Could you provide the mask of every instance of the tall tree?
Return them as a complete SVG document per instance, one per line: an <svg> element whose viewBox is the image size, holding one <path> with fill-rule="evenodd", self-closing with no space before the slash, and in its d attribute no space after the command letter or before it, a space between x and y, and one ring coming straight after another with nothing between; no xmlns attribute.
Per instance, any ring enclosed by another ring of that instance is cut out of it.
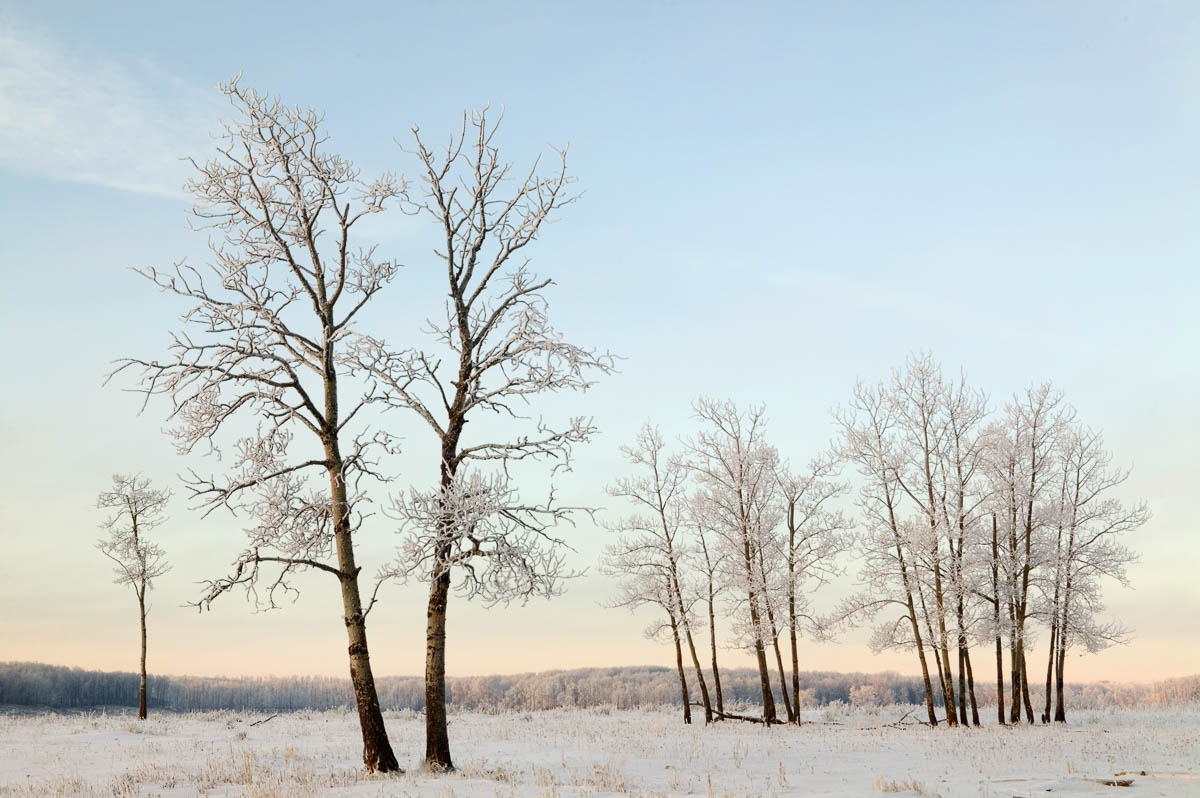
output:
<svg viewBox="0 0 1200 798"><path fill-rule="evenodd" d="M876 650L892 648L915 649L921 670L926 710L931 727L938 725L927 651L932 645L928 629L923 633L922 626L929 616L919 606L924 602L918 570L928 526L919 519L914 523L905 519L905 492L899 473L906 459L900 450L900 416L885 384L870 384L857 382L850 404L834 412L842 433L837 452L841 459L856 466L861 478L857 501L861 514L861 532L857 538L862 565L859 577L865 589L846 598L822 626L829 629L864 618L873 619L885 610L898 612L875 626L870 645Z"/></svg>
<svg viewBox="0 0 1200 798"><path fill-rule="evenodd" d="M944 397L944 426L943 445L938 455L941 486L938 499L949 556L947 588L953 607L953 627L955 631L959 672L958 677L959 716L963 725L967 723L967 703L969 698L971 725L980 726L969 648L969 642L977 622L975 606L980 592L976 582L983 575L975 566L985 529L984 507L988 496L983 471L986 443L985 428L988 412L987 395L969 387L963 375L958 380L947 382Z"/></svg>
<svg viewBox="0 0 1200 798"><path fill-rule="evenodd" d="M1150 520L1150 510L1143 500L1128 506L1111 494L1129 478L1129 470L1116 467L1100 433L1075 423L1063 435L1060 444L1057 516L1053 524L1056 536L1051 585L1046 588L1051 630L1047 671L1044 720L1050 720L1052 693L1054 697L1054 722L1065 722L1064 675L1067 651L1076 646L1093 653L1128 637L1120 624L1098 620L1103 609L1100 581L1106 577L1127 586L1126 566L1136 560L1136 554L1121 542L1121 535L1138 529Z"/></svg>
<svg viewBox="0 0 1200 798"><path fill-rule="evenodd" d="M456 522L463 472L494 465L507 474L511 463L543 459L557 461L556 469L568 467L574 445L588 441L597 430L587 417L573 417L560 426L528 421L517 412L539 395L588 389L594 376L612 371L612 356L568 343L551 324L545 292L552 280L530 273L526 251L558 211L578 198L569 191L565 149L556 153L557 167L547 176L538 175L539 160L521 177L502 159L494 140L500 122L490 121L486 110L464 114L461 129L437 152L427 147L414 127L415 155L420 164L422 193L406 206L409 213L431 218L437 225L446 296L444 320L428 322L435 346L393 352L379 339L361 339L355 355L356 367L373 381L376 402L415 413L434 435L437 448L437 487L428 495L444 505L441 521L429 527L427 514L419 512L410 532L419 530L422 576L430 581L426 635L426 763L437 769L452 769L446 714L445 671L447 609L454 567L460 566L467 593L481 590L477 561L491 565L491 599L553 594L563 573L559 557L543 554L562 545L547 530L571 512L549 500L505 508L499 495L493 503L498 517L486 546L472 535L472 525ZM510 437L473 439L464 433L468 421L497 415L518 422ZM498 493L508 496L512 490L506 478ZM413 562L400 562L401 570L409 573Z"/></svg>
<svg viewBox="0 0 1200 798"><path fill-rule="evenodd" d="M1074 416L1074 411L1064 402L1062 393L1047 382L1028 388L1005 406L1002 418L990 429L986 462L1000 541L1000 569L1010 651L1011 724L1020 721L1023 708L1027 722L1034 722L1026 657L1026 625L1034 610L1030 591L1040 570L1053 555L1048 552L1047 534L1050 515L1046 512L1047 502L1055 497L1053 476L1060 438Z"/></svg>
<svg viewBox="0 0 1200 798"><path fill-rule="evenodd" d="M786 534L785 563L785 598L791 658L791 704L796 724L800 724L800 696L798 639L803 627L816 628L821 624L811 613L810 592L842 572L836 559L853 544L850 521L832 505L849 487L836 479L838 465L833 458L826 456L813 459L804 471L794 473L785 466L778 469L776 476L782 503Z"/></svg>
<svg viewBox="0 0 1200 798"><path fill-rule="evenodd" d="M758 666L763 707L763 721L768 724L778 722L766 654L769 633L760 558L770 533L778 522L775 473L779 458L776 450L765 441L765 415L761 406L743 410L729 401L718 401L701 397L693 403L694 413L702 423L702 429L688 441L689 463L696 481L698 507L703 515L705 528L712 529L727 554L727 577L739 596L739 603L746 612L745 634Z"/></svg>
<svg viewBox="0 0 1200 798"><path fill-rule="evenodd" d="M223 126L215 159L193 164L197 175L188 183L197 224L214 232L212 261L203 270L181 262L166 272L151 268L138 272L164 290L192 303L182 318L183 329L172 337L167 360L123 359L114 373L138 368L145 398L165 394L172 403L173 434L182 453L204 446L219 454L219 437L235 436L226 474L205 477L192 470L185 483L206 514L222 507L255 521L229 575L209 582L198 604L202 608L237 586L272 609L279 595L295 594L294 576L310 570L328 575L338 583L367 771L400 770L387 737L371 667L354 543L364 517L359 508L368 482L380 478L375 458L389 450L391 438L366 426L357 415L371 397L347 389L347 355L359 335L353 326L360 312L394 278L395 264L375 258L373 247L360 248L355 235L357 223L404 193L404 186L389 174L367 183L349 161L328 151L320 115L240 87L236 80L221 88L237 116Z"/></svg>
<svg viewBox="0 0 1200 798"><path fill-rule="evenodd" d="M706 679L698 656L692 630L696 624L693 609L698 600L686 583L690 581L683 571L685 558L691 555L685 541L688 505L686 464L679 459L668 455L661 433L648 423L641 428L632 446L622 446L621 451L626 460L641 472L634 476L619 478L607 487L610 496L626 500L637 508L637 512L621 519L609 527L619 538L606 552L611 568L619 573L624 566L635 568L637 573L656 573L663 581L666 593L670 598L670 613L674 626L682 630L700 689L706 724L713 721L712 705ZM690 712L685 712L685 721L690 721Z"/></svg>
<svg viewBox="0 0 1200 798"><path fill-rule="evenodd" d="M147 593L153 586L153 580L167 572L170 567L161 546L149 539L149 534L166 521L165 509L170 497L170 490L153 488L150 480L136 475L117 474L112 476L112 488L98 495L97 507L114 511L100 524L106 535L97 541L97 547L102 554L114 563L115 583L131 585L139 607L140 643L138 718L147 718Z"/></svg>

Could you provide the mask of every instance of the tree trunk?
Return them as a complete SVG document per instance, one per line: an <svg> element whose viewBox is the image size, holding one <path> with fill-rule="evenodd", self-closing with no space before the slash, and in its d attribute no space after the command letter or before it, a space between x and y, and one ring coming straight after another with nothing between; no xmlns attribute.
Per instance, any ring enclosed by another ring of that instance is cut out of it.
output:
<svg viewBox="0 0 1200 798"><path fill-rule="evenodd" d="M705 714L705 721L706 725L711 724L713 720L712 707L706 681L704 678L702 666L700 665L690 629L690 626L685 625L685 636L696 673L701 692L702 702Z"/></svg>
<svg viewBox="0 0 1200 798"><path fill-rule="evenodd" d="M1058 666L1055 670L1055 687L1056 691L1054 713L1055 724L1067 724L1067 707L1066 700L1063 696L1063 672L1067 666L1067 649L1063 646L1061 638L1058 642Z"/></svg>
<svg viewBox="0 0 1200 798"><path fill-rule="evenodd" d="M705 714L705 725L711 724L713 720L712 707L706 681L699 661L690 627L687 613L684 609L684 601L678 575L675 571L674 561L672 561L672 586L680 611L680 619L701 692L702 703Z"/></svg>
<svg viewBox="0 0 1200 798"><path fill-rule="evenodd" d="M789 725L795 718L787 688L787 680L779 645L779 636L772 605L768 594L764 592L763 597L766 610L780 681L781 695ZM765 564L760 551L759 564L765 586L766 583Z"/></svg>
<svg viewBox="0 0 1200 798"><path fill-rule="evenodd" d="M937 530L936 503L930 453L931 447L927 424L923 431L923 449L925 482L928 490L928 503L929 529L932 542L931 561L934 578L934 596L937 615L938 636L930 643L939 647L940 661L945 664L942 675L943 701L947 716L947 723L951 726L958 726L953 676L949 654L949 643L946 625L946 614L941 566L940 547Z"/></svg>
<svg viewBox="0 0 1200 798"><path fill-rule="evenodd" d="M425 699L426 745L425 762L431 769L447 771L453 769L449 743L446 707L445 664L447 609L450 584L450 575L448 569L432 580L427 611L427 649L425 671Z"/></svg>
<svg viewBox="0 0 1200 798"><path fill-rule="evenodd" d="M787 560L788 582L787 596L788 600L788 629L789 633L792 673L791 691L794 714L789 713L791 718L797 725L801 725L801 716L799 694L797 626L796 597L797 578L796 569L796 546L795 499L788 499L788 555ZM782 686L786 695L787 689L786 680Z"/></svg>
<svg viewBox="0 0 1200 798"><path fill-rule="evenodd" d="M996 514L992 514L992 558L991 563L993 594L993 614L995 641L998 722L1001 726L1005 725L1005 714L1002 635L1001 636L1000 617L999 571L999 544Z"/></svg>
<svg viewBox="0 0 1200 798"><path fill-rule="evenodd" d="M976 697L974 680L973 675L973 669L969 652L969 648L964 647L964 651L971 710L972 722L972 726L979 727L981 724Z"/></svg>
<svg viewBox="0 0 1200 798"><path fill-rule="evenodd" d="M773 723L777 720L777 716L770 683L768 666L762 638L762 629L756 594L752 589L749 594L751 622L755 637L754 645L757 664L759 671L763 705L763 715L764 723L769 724Z"/></svg>
<svg viewBox="0 0 1200 798"><path fill-rule="evenodd" d="M1010 681L1011 697L1010 724L1017 724L1021 719L1020 685L1022 677L1019 653L1019 630L1016 623L1016 611L1010 598L1009 605L1011 627L1010 646L1009 656L1010 660L1011 677Z"/></svg>
<svg viewBox="0 0 1200 798"><path fill-rule="evenodd" d="M401 770L388 740L370 662L365 624L357 578L360 569L355 564L348 519L345 514L346 492L339 475L333 474L333 510L336 546L338 555L344 616L349 645L348 649L350 672L362 732L364 765L369 772L392 772Z"/></svg>
<svg viewBox="0 0 1200 798"><path fill-rule="evenodd" d="M934 705L932 685L928 666L911 591L908 580L906 566L898 543L897 549L903 582L906 588L907 607L920 663L925 693L925 702L930 725L936 728L937 720Z"/></svg>
<svg viewBox="0 0 1200 798"><path fill-rule="evenodd" d="M669 612L670 624L676 655L676 662L677 670L680 682L684 724L691 724L692 720L689 693L683 662L683 658L677 622L674 614Z"/></svg>
<svg viewBox="0 0 1200 798"><path fill-rule="evenodd" d="M791 614L789 631L790 636L792 674L792 701L795 713L795 721L797 725L801 725L800 694L798 670L798 652L794 597L794 593L791 597L790 616Z"/></svg>
<svg viewBox="0 0 1200 798"><path fill-rule="evenodd" d="M1053 691L1052 690L1052 681L1057 645L1058 626L1057 605L1054 609L1055 614L1052 623L1045 683L1045 696L1044 711L1042 715L1042 723L1046 724L1050 723Z"/></svg>
<svg viewBox="0 0 1200 798"><path fill-rule="evenodd" d="M997 690L997 700L998 724L1002 726L1006 724L1005 711L1005 689L1003 667L1003 649L1001 636L997 628L995 643L996 668Z"/></svg>
<svg viewBox="0 0 1200 798"><path fill-rule="evenodd" d="M710 584L709 606L710 636L710 642L712 658L712 670L716 696L717 712L724 714L724 708L722 688L720 679L717 655L717 648L715 626L715 615L713 603L713 597Z"/></svg>
<svg viewBox="0 0 1200 798"><path fill-rule="evenodd" d="M699 541L705 562L707 577L707 599L710 634L710 644L712 660L712 670L715 692L717 710L718 714L724 714L724 705L717 658L717 650L715 624L715 596L713 576L714 570L703 533L702 527L698 529Z"/></svg>
<svg viewBox="0 0 1200 798"><path fill-rule="evenodd" d="M147 672L146 668L147 648L146 614L145 599L145 585L144 581L138 594L140 622L140 636L141 640L140 659L139 704L138 718L144 721L147 717Z"/></svg>
<svg viewBox="0 0 1200 798"><path fill-rule="evenodd" d="M342 459L338 439L339 422L337 380L337 367L333 349L334 333L331 319L326 316L324 363L325 419L328 426L323 432L323 437L330 488L330 511L343 605L343 617L348 637L349 667L363 741L363 761L368 772L402 772L388 739L371 666L358 578L361 568L356 565L349 514L349 503Z"/></svg>
<svg viewBox="0 0 1200 798"><path fill-rule="evenodd" d="M1064 680L1065 660L1067 645L1067 622L1065 613L1067 601L1064 596L1064 615L1059 633L1056 675L1056 703L1053 721L1066 723L1065 714Z"/></svg>
<svg viewBox="0 0 1200 798"><path fill-rule="evenodd" d="M967 696L966 673L966 648L960 636L958 647L958 715L963 726L968 725L967 714Z"/></svg>
<svg viewBox="0 0 1200 798"><path fill-rule="evenodd" d="M777 720L777 716L770 683L768 667L763 640L761 617L757 594L753 587L755 583L754 570L754 558L751 548L747 530L742 528L743 560L748 586L748 602L752 628L754 636L754 645L757 665L759 670L763 707L763 719L765 724L769 725Z"/></svg>
<svg viewBox="0 0 1200 798"><path fill-rule="evenodd" d="M696 673L701 693L706 725L711 724L713 720L712 709L709 692L697 654L689 624L685 615L681 615L684 627L685 637Z"/></svg>
<svg viewBox="0 0 1200 798"><path fill-rule="evenodd" d="M935 581L935 602L938 626L938 635L937 640L940 647L940 659L944 662L943 685L943 695L947 716L947 724L953 727L958 725L958 717L955 702L955 694L952 668L949 656L949 641L946 627L944 599L940 557L937 552L935 543L934 559L933 566Z"/></svg>
<svg viewBox="0 0 1200 798"><path fill-rule="evenodd" d="M1028 723L1034 723L1034 717L1029 690L1028 671L1023 642L1023 639L1019 646L1021 663L1022 685L1022 690L1021 695L1027 718Z"/></svg>
<svg viewBox="0 0 1200 798"><path fill-rule="evenodd" d="M943 705L948 725L957 726L956 712L953 703L952 677L946 673L950 666L948 661L943 664L941 653L929 614L923 593L918 584L918 594L921 600L922 612L927 630L929 644L933 651L938 674L938 680L942 694Z"/></svg>
<svg viewBox="0 0 1200 798"><path fill-rule="evenodd" d="M773 639L773 644L780 678L781 694L789 724L795 722L796 716L793 706L788 693L786 672L784 667L777 635Z"/></svg>
<svg viewBox="0 0 1200 798"><path fill-rule="evenodd" d="M437 548L430 584L430 594L427 610L425 684L426 766L435 771L454 770L450 749L448 730L445 660L448 603L451 585L450 566L445 564L450 556L449 543ZM461 408L463 402L461 385L465 383L463 367L460 363L460 387L450 412L450 420L441 442L440 487L444 493L452 486L459 460L457 448L463 425ZM447 516L441 523L448 526L454 522ZM449 540L452 535L448 529L443 534L443 539Z"/></svg>

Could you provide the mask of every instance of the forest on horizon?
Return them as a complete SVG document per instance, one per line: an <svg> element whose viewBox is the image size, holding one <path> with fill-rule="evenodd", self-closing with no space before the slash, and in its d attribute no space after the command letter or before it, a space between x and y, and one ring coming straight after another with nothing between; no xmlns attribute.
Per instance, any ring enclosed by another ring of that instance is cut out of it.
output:
<svg viewBox="0 0 1200 798"><path fill-rule="evenodd" d="M574 708L646 709L673 706L678 702L678 685L673 669L666 666L624 666L569 669L515 674L448 677L448 705L457 711L514 712ZM353 694L349 679L322 676L212 677L150 675L147 695L151 708L177 712L224 710L290 711L325 710L353 707ZM31 707L57 709L86 709L137 706L139 673L102 671L26 662L0 662L0 707ZM823 707L838 703L861 707L920 703L924 690L921 677L888 671L875 673L808 671L799 673L804 708ZM1066 685L1073 704L1088 709L1115 707L1161 707L1200 701L1200 674L1148 683L1092 682ZM385 711L404 710L421 711L424 706L424 682L421 676L378 676L380 704ZM723 671L727 695L732 705L753 705L760 697L757 671L751 667ZM979 699L986 704L995 703L994 687L979 685Z"/></svg>

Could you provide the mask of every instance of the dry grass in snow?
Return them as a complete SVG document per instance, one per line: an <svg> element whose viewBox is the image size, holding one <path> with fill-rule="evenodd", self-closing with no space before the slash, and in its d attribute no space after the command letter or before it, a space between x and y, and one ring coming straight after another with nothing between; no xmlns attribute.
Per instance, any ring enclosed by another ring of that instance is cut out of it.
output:
<svg viewBox="0 0 1200 798"><path fill-rule="evenodd" d="M867 715L827 710L813 714L811 725L770 729L743 723L683 726L674 712L560 711L511 715L458 714L451 717L451 736L459 772L448 774L421 773L418 764L423 747L423 718L408 711L386 715L393 746L408 773L400 776L367 776L360 767L357 716L350 712L296 713L251 726L261 715L228 713L153 716L142 724L128 715L0 715L0 798L224 796L263 798L435 796L441 798L653 796L836 796L933 795L1007 798L1047 794L1200 796L1200 711L1079 713L1069 727L986 728L967 730L887 727L903 710ZM1134 779L1130 793L1101 781Z"/></svg>

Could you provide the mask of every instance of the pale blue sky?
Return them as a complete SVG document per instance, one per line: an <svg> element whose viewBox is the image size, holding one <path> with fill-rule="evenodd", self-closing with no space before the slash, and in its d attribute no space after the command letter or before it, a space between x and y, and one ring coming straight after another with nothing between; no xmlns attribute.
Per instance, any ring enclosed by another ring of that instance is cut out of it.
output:
<svg viewBox="0 0 1200 798"><path fill-rule="evenodd" d="M334 148L370 172L414 169L394 144L416 122L434 139L449 132L462 109L490 102L507 107L502 144L522 164L548 144L570 143L571 166L586 194L537 246L533 267L555 277L554 315L571 337L627 355L621 373L570 406L593 415L605 434L584 452L566 489L582 500L601 501L601 486L620 464L615 450L650 416L672 435L689 430L688 401L699 392L767 403L774 439L788 457L804 461L832 435L828 409L846 398L856 378L878 379L913 350L931 349L950 371L961 367L997 401L1031 381L1053 378L1134 472L1126 495L1147 497L1156 516L1140 537L1135 591L1112 590L1110 607L1140 633L1137 645L1073 664L1075 678L1163 676L1193 671L1200 652L1196 480L1200 256L1200 7L1190 3L594 4L196 4L0 3L0 330L7 362L0 402L0 641L0 658L133 668L133 602L107 581L90 504L113 470L141 470L168 483L184 465L161 434L162 406L137 419L135 398L99 386L108 361L123 354L159 354L178 309L125 270L204 256L204 236L186 231L183 155L204 155L223 108L212 86L241 70L244 83L326 111ZM242 544L236 523L198 520L177 500L163 542L178 564L159 589L152 667L171 672L342 673L345 666L333 588L317 577L298 606L271 616L252 615L237 597L202 618L178 608L200 580L220 573ZM599 607L611 585L592 574L555 602L501 614L459 604L451 609L452 674L670 660L665 649L640 640L642 621ZM431 229L396 216L370 228L383 250L408 266L390 300L388 335L402 339L429 310ZM420 588L393 591L370 628L378 673L420 672L424 608ZM913 671L909 656L872 656L854 634L843 644L808 648L808 668ZM577 565L594 566L602 535L579 528ZM364 546L368 556L386 554L392 537L381 527Z"/></svg>

